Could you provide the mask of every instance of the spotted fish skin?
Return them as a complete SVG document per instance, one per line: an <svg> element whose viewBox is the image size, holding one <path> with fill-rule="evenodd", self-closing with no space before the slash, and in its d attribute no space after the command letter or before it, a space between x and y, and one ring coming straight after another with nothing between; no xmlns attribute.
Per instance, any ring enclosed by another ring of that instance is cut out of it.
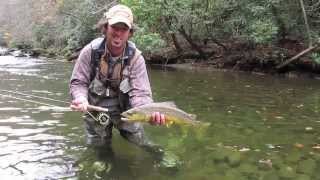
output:
<svg viewBox="0 0 320 180"><path fill-rule="evenodd" d="M151 103L136 107L133 108L126 111L121 114L122 115L122 119L123 121L134 122L149 122L151 116L153 112L159 112L165 115L166 123L168 125L174 124L181 125L194 125L201 124L201 122L196 120L196 116L185 112L177 107L173 102L158 102L156 103Z"/></svg>

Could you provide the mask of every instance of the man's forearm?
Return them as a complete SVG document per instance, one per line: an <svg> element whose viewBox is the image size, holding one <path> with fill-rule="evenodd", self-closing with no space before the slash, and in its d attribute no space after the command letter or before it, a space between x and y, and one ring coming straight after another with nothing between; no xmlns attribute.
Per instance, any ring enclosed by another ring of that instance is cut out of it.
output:
<svg viewBox="0 0 320 180"><path fill-rule="evenodd" d="M70 82L70 93L73 100L81 97L88 98L88 89L87 84L75 79Z"/></svg>

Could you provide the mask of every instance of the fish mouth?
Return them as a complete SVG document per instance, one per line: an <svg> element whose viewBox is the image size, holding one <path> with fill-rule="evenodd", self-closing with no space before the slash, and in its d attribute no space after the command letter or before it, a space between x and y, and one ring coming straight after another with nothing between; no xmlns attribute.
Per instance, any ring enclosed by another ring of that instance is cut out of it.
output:
<svg viewBox="0 0 320 180"><path fill-rule="evenodd" d="M124 121L129 121L129 119L125 117L121 117L121 120Z"/></svg>

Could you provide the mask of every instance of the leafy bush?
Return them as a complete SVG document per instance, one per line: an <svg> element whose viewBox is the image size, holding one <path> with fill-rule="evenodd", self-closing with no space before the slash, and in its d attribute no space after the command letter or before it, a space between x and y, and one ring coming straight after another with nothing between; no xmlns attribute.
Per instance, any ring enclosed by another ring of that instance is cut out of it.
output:
<svg viewBox="0 0 320 180"><path fill-rule="evenodd" d="M143 51L146 52L150 52L155 51L160 48L165 46L166 44L164 40L162 39L158 33L154 33L146 32L145 28L139 28L135 33L132 39L133 42L136 43L137 47Z"/></svg>
<svg viewBox="0 0 320 180"><path fill-rule="evenodd" d="M267 43L271 41L275 36L278 32L278 28L272 21L268 20L265 21L259 20L252 22L249 27L250 31L250 36L256 44L257 43Z"/></svg>
<svg viewBox="0 0 320 180"><path fill-rule="evenodd" d="M312 52L311 57L316 64L320 64L320 53L313 53Z"/></svg>
<svg viewBox="0 0 320 180"><path fill-rule="evenodd" d="M54 45L55 39L56 38L52 35L55 34L53 30L55 29L50 23L46 23L44 24L38 25L34 25L33 27L33 31L34 43L35 47L48 48Z"/></svg>

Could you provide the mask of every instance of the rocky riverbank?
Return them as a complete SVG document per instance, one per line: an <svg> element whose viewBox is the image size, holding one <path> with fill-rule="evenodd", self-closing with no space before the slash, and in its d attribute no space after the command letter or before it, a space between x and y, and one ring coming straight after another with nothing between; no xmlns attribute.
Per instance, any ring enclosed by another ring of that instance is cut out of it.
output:
<svg viewBox="0 0 320 180"><path fill-rule="evenodd" d="M207 56L204 58L199 56L197 52L189 48L179 54L174 48L167 48L152 54L146 54L145 57L150 64L160 64L163 66L168 66L182 68L194 68L217 69L232 71L240 71L251 72L257 74L268 74L281 75L289 77L299 77L301 76L315 78L320 78L320 64L314 60L311 53L303 55L294 61L283 67L279 68L277 67L289 59L295 56L307 48L304 44L297 41L291 41L287 40L276 45L262 45L253 47L249 44L238 41L234 41L231 43L225 43L224 47L214 44L208 45L203 49ZM315 48L313 52L320 52L320 48Z"/></svg>
<svg viewBox="0 0 320 180"><path fill-rule="evenodd" d="M296 60L281 68L277 68L279 65L298 54L308 47L298 41L287 40L274 45L265 45L253 46L245 42L237 41L228 42L221 44L206 44L201 47L206 57L200 56L198 52L189 47L183 47L183 51L178 52L174 47L169 47L161 49L151 53L145 53L143 54L148 64L190 69L190 68L215 69L234 71L240 71L251 72L257 74L268 74L283 75L289 77L299 77L301 76L315 78L320 78L320 64L312 58L312 53L306 54L300 57ZM37 49L16 49L0 48L0 55L11 55L17 57L34 57L43 56L53 58L58 57L53 50ZM75 61L80 53L81 47L72 53L70 52L64 55L64 59L68 61ZM312 52L320 52L320 48L315 48Z"/></svg>

